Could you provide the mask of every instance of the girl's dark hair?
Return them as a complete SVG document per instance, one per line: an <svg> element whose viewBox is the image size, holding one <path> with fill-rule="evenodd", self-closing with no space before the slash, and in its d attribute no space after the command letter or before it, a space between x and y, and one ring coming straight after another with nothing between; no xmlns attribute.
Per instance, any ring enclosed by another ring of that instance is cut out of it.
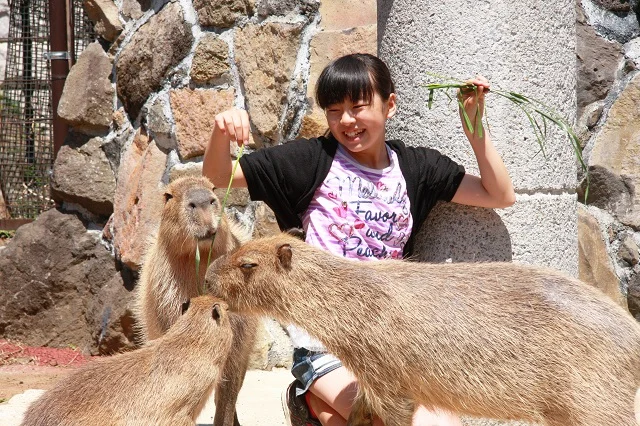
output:
<svg viewBox="0 0 640 426"><path fill-rule="evenodd" d="M384 62L375 56L368 54L357 53L347 55L334 60L324 68L317 82L315 95L317 104L323 109L333 104L340 103L347 99L353 102L363 100L368 103L372 101L374 93L378 93L384 101L388 100L390 94L396 91L388 68Z"/></svg>

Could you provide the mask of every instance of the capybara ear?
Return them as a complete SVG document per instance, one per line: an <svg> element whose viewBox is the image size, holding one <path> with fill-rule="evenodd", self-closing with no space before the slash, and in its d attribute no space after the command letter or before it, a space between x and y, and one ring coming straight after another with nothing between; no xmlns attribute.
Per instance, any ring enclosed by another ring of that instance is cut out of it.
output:
<svg viewBox="0 0 640 426"><path fill-rule="evenodd" d="M165 203L169 201L169 200L173 198L173 195L168 192L166 192L165 194L164 192L164 197Z"/></svg>
<svg viewBox="0 0 640 426"><path fill-rule="evenodd" d="M301 228L295 227L296 228L291 228L286 230L286 233L303 241L307 240L306 239L306 235L305 231Z"/></svg>
<svg viewBox="0 0 640 426"><path fill-rule="evenodd" d="M190 305L190 300L189 298L186 302L182 303L181 314L184 314L188 309Z"/></svg>
<svg viewBox="0 0 640 426"><path fill-rule="evenodd" d="M277 252L280 263L285 269L290 269L291 267L292 249L290 244L284 244L279 247Z"/></svg>
<svg viewBox="0 0 640 426"><path fill-rule="evenodd" d="M221 318L222 312L222 307L220 306L221 305L217 303L213 305L212 310L212 318L217 322Z"/></svg>

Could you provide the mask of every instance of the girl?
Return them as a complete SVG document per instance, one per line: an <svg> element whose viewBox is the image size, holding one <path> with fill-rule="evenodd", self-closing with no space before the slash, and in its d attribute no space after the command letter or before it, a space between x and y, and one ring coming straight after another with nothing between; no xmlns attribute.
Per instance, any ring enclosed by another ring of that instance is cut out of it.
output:
<svg viewBox="0 0 640 426"><path fill-rule="evenodd" d="M515 196L510 177L487 132L480 138L462 125L476 156L481 177L466 174L463 167L433 149L406 147L400 140L385 141L385 124L397 111L394 85L387 67L378 57L366 54L352 54L334 60L322 72L316 85L316 102L325 112L330 132L329 136L293 141L242 156L231 186L248 188L252 200L263 200L274 212L281 229L304 228L307 242L342 256L360 261L411 256L415 235L429 212L438 200L490 208L508 207L514 203ZM289 325L288 330L295 348L292 372L296 379L285 392L283 402L291 425L345 425L357 387L356 380L335 357L325 352L322 344L301 330ZM230 141L248 144L250 127L248 114L244 110L232 109L216 115L212 135L204 156L203 173L218 187L226 187L231 177ZM487 79L478 78L467 81L480 89L459 94L469 117L475 117L477 107L483 112L484 92L490 88ZM420 406L414 416L413 425L461 426L458 416L440 411L431 412ZM374 424L383 425L377 418Z"/></svg>

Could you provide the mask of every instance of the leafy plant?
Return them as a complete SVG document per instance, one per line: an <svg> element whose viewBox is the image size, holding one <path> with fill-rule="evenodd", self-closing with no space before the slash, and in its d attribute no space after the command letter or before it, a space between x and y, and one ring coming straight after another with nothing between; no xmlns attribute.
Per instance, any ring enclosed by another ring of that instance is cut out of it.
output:
<svg viewBox="0 0 640 426"><path fill-rule="evenodd" d="M0 230L0 239L8 239L13 238L15 234L15 230Z"/></svg>
<svg viewBox="0 0 640 426"><path fill-rule="evenodd" d="M548 133L548 124L556 125L565 133L572 147L586 179L585 202L588 197L589 183L588 169L583 159L579 139L572 127L564 117L539 100L515 92L495 88L491 88L490 93L500 96L510 101L525 114L530 124L541 152L546 160L546 144ZM472 121L466 112L458 95L451 95L450 90L460 91L473 90L477 95L478 87L458 79L427 72L427 75L437 80L423 85L428 91L428 109L432 108L436 92L443 92L450 101L456 100L461 112L466 127L473 134L477 133L478 137L483 137L484 131L484 126L482 122L480 107ZM489 129L488 115L483 111L486 124Z"/></svg>

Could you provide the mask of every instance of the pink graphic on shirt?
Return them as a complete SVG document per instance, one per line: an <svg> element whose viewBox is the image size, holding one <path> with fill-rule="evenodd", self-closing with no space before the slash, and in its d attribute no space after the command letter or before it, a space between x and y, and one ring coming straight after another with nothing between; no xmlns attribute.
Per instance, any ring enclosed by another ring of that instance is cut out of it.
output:
<svg viewBox="0 0 640 426"><path fill-rule="evenodd" d="M346 218L347 216L347 204L346 202L342 202L340 206L336 207L333 209L336 214L341 218Z"/></svg>
<svg viewBox="0 0 640 426"><path fill-rule="evenodd" d="M329 173L321 186L317 189L312 202L303 217L303 222L307 235L307 242L348 258L367 260L389 258L401 258L404 246L408 240L413 225L409 201L406 190L406 183L397 162L396 154L388 148L391 165L383 170L377 170L364 167L353 160L343 148L339 147Z"/></svg>

